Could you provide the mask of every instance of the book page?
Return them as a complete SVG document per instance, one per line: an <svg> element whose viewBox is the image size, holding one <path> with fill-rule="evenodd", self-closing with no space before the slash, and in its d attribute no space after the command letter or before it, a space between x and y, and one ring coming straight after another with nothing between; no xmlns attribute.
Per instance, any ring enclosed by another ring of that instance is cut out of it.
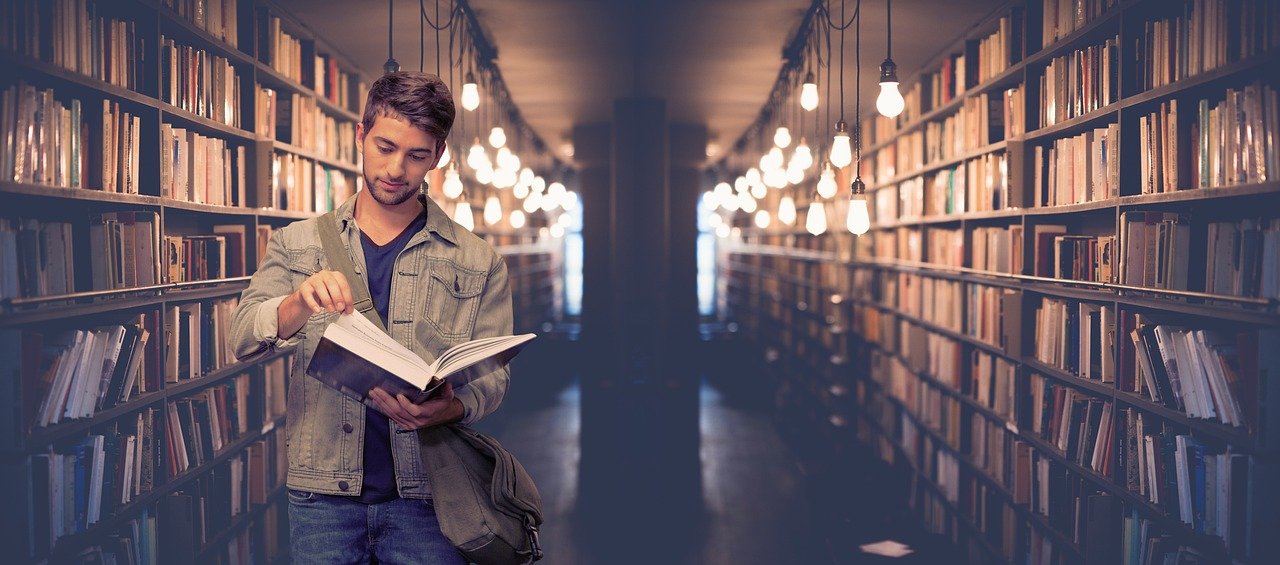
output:
<svg viewBox="0 0 1280 565"><path fill-rule="evenodd" d="M529 333L512 336L502 336L491 338L484 338L456 346L442 354L433 366L436 375L447 376L487 359L528 342L534 338L536 334Z"/></svg>
<svg viewBox="0 0 1280 565"><path fill-rule="evenodd" d="M431 381L432 368L411 351L393 340L360 313L343 314L325 330L324 337L413 384L420 389L425 389ZM370 327L377 333L369 334Z"/></svg>

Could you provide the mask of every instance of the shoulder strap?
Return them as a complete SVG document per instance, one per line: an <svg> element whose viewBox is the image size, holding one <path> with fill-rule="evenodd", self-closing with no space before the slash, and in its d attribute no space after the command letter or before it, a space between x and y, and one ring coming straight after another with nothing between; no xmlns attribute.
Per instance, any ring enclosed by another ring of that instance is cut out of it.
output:
<svg viewBox="0 0 1280 565"><path fill-rule="evenodd" d="M366 284L356 275L354 266L340 238L336 214L332 211L325 214L319 219L318 226L319 235L330 265L333 269L344 274L351 288L354 301L354 308L365 316L381 329L387 330L375 309Z"/></svg>

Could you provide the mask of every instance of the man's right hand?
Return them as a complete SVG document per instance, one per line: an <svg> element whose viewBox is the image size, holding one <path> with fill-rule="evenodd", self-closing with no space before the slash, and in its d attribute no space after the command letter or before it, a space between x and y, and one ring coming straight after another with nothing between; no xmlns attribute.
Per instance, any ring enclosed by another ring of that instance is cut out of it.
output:
<svg viewBox="0 0 1280 565"><path fill-rule="evenodd" d="M279 336L286 338L294 334L303 327L311 315L326 312L337 312L348 313L353 310L353 299L350 285L341 271L322 270L309 277L291 294L282 301L278 309Z"/></svg>

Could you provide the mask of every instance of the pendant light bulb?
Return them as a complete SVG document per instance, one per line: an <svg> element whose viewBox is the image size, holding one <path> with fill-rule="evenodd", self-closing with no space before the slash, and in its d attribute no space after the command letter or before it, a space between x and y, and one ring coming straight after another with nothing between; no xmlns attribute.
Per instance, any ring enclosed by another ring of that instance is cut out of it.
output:
<svg viewBox="0 0 1280 565"><path fill-rule="evenodd" d="M738 193L738 207L744 212L750 214L756 211L758 204L757 200L748 193Z"/></svg>
<svg viewBox="0 0 1280 565"><path fill-rule="evenodd" d="M847 129L847 124L842 120L837 123L837 129L833 141L829 156L830 163L838 168L843 168L849 165L852 161L852 153L851 144Z"/></svg>
<svg viewBox="0 0 1280 565"><path fill-rule="evenodd" d="M456 167L450 167L446 172L442 190L445 197L449 199L454 199L459 197L462 193L464 187Z"/></svg>
<svg viewBox="0 0 1280 565"><path fill-rule="evenodd" d="M835 180L834 170L829 166L825 166L817 183L816 188L817 192L820 197L828 199L836 195L837 187Z"/></svg>
<svg viewBox="0 0 1280 565"><path fill-rule="evenodd" d="M513 187L512 191L513 195L517 198L522 199L526 198L531 192L529 184L519 183Z"/></svg>
<svg viewBox="0 0 1280 565"><path fill-rule="evenodd" d="M542 194L538 192L532 192L526 197L522 203L522 207L525 212L531 214L540 209L542 204Z"/></svg>
<svg viewBox="0 0 1280 565"><path fill-rule="evenodd" d="M870 226L868 207L865 192L865 186L861 179L857 179L853 183L846 222L846 226L849 231L856 235L860 235L864 234L869 230Z"/></svg>
<svg viewBox="0 0 1280 565"><path fill-rule="evenodd" d="M489 164L484 162L483 166L475 171L476 175L476 179L478 183L487 185L492 183L495 172Z"/></svg>
<svg viewBox="0 0 1280 565"><path fill-rule="evenodd" d="M502 219L503 213L499 199L494 194L487 197L483 213L483 218L486 225L494 225Z"/></svg>
<svg viewBox="0 0 1280 565"><path fill-rule="evenodd" d="M767 187L760 185L754 185L746 192L756 199L763 199L767 194Z"/></svg>
<svg viewBox="0 0 1280 565"><path fill-rule="evenodd" d="M813 159L812 152L805 139L802 138L800 142L792 156L792 162L802 170L806 170L813 165Z"/></svg>
<svg viewBox="0 0 1280 565"><path fill-rule="evenodd" d="M877 110L882 115L889 118L896 118L905 109L905 101L899 89L899 83L896 73L896 66L891 59L887 59L881 64L880 92L876 101Z"/></svg>
<svg viewBox="0 0 1280 565"><path fill-rule="evenodd" d="M469 203L465 201L461 201L455 206L454 221L469 231L474 231L474 217Z"/></svg>
<svg viewBox="0 0 1280 565"><path fill-rule="evenodd" d="M514 209L509 216L509 223L513 229L519 229L525 226L525 213L520 209Z"/></svg>
<svg viewBox="0 0 1280 565"><path fill-rule="evenodd" d="M447 166L451 159L451 153L447 144L445 144L444 148L441 154L439 161L435 167L440 168Z"/></svg>
<svg viewBox="0 0 1280 565"><path fill-rule="evenodd" d="M787 225L793 225L796 218L796 210L794 201L792 197L788 195L784 195L780 200L777 216L778 220Z"/></svg>
<svg viewBox="0 0 1280 565"><path fill-rule="evenodd" d="M792 138L788 128L784 126L779 126L776 131L773 139L774 143L777 148L787 148L792 143Z"/></svg>
<svg viewBox="0 0 1280 565"><path fill-rule="evenodd" d="M800 103L802 108L806 111L813 111L819 106L819 94L817 85L812 72L809 72L805 78L801 90Z"/></svg>
<svg viewBox="0 0 1280 565"><path fill-rule="evenodd" d="M806 230L813 235L822 235L827 229L827 224L825 210L823 203L818 200L814 200L809 205L808 211L806 215Z"/></svg>
<svg viewBox="0 0 1280 565"><path fill-rule="evenodd" d="M464 109L468 111L473 111L477 109L480 103L480 97L478 91L478 86L472 73L469 71L466 77L466 81L463 86L461 97L461 103Z"/></svg>
<svg viewBox="0 0 1280 565"><path fill-rule="evenodd" d="M467 164L471 169L476 170L482 169L487 158L483 148L480 144L478 138L473 143L469 150L466 161Z"/></svg>
<svg viewBox="0 0 1280 565"><path fill-rule="evenodd" d="M504 146L507 140L504 130L501 126L494 126L491 130L488 139L490 146L496 149Z"/></svg>
<svg viewBox="0 0 1280 565"><path fill-rule="evenodd" d="M787 183L794 185L800 184L804 179L804 169L800 167L794 161L786 170L786 177Z"/></svg>
<svg viewBox="0 0 1280 565"><path fill-rule="evenodd" d="M755 226L761 229L767 229L771 221L770 215L767 210L760 209L756 211L754 218Z"/></svg>

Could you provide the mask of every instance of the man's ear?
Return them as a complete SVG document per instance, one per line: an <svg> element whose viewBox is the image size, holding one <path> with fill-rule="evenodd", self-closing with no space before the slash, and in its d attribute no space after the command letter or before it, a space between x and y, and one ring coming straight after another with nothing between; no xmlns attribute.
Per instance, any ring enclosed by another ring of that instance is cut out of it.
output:
<svg viewBox="0 0 1280 565"><path fill-rule="evenodd" d="M435 170L439 164L440 161L443 155L443 152L447 146L447 141L439 141L437 143L434 160L429 170Z"/></svg>
<svg viewBox="0 0 1280 565"><path fill-rule="evenodd" d="M363 144L366 133L364 130L363 122L361 121L356 123L356 143L358 152L363 152Z"/></svg>

